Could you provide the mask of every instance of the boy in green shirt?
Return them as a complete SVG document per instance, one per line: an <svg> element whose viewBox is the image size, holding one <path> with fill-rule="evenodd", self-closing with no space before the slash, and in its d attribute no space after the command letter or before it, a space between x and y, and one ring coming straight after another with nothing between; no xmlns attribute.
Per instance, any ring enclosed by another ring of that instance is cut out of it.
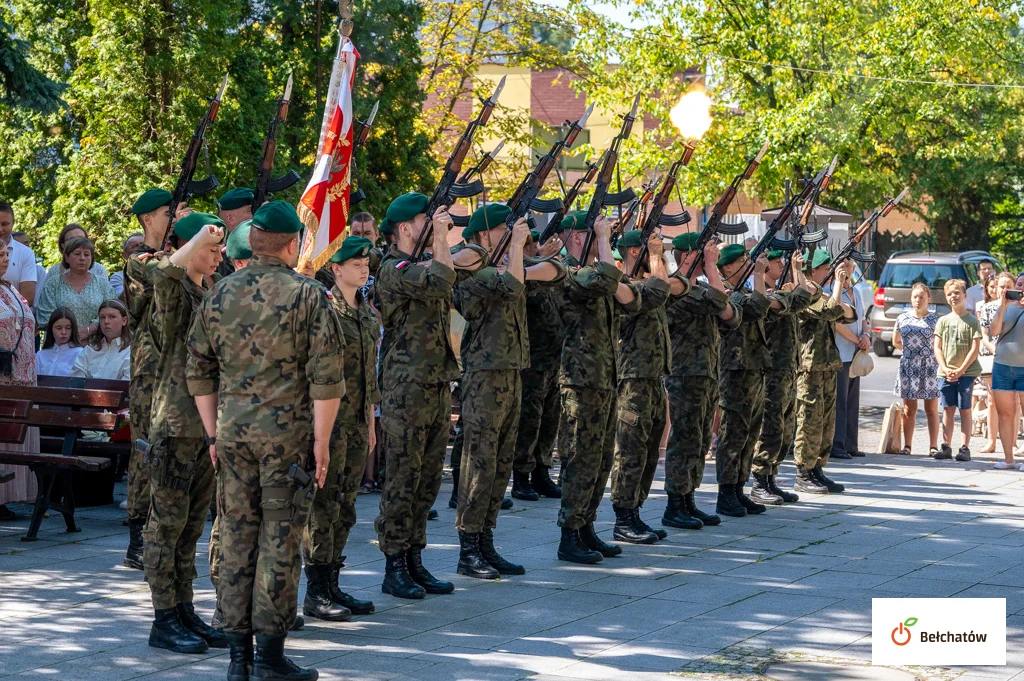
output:
<svg viewBox="0 0 1024 681"><path fill-rule="evenodd" d="M981 335L979 320L966 309L966 283L958 278L945 282L944 291L952 312L939 319L934 331L934 350L938 365L940 405L943 409L943 443L939 451L934 454L936 459L953 459L951 443L956 409L960 412L962 446L955 457L957 461L970 461L970 442L972 418L972 392L974 380L982 371L978 358Z"/></svg>

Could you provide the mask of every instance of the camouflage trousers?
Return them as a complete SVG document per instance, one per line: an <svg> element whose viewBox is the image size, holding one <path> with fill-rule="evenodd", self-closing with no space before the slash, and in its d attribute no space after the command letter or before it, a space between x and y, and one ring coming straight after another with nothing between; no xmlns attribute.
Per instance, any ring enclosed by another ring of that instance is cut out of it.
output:
<svg viewBox="0 0 1024 681"><path fill-rule="evenodd" d="M385 454L387 475L381 497L379 514L375 521L381 551L390 556L398 555L414 546L425 547L427 516L440 490L450 428L451 392L449 383L421 384L406 382L386 389L382 405L382 429L385 434Z"/></svg>
<svg viewBox="0 0 1024 681"><path fill-rule="evenodd" d="M779 467L793 443L796 424L796 395L795 374L791 371L768 371L765 381L764 411L760 436L755 448L752 469L753 473L760 476L773 476L778 474Z"/></svg>
<svg viewBox="0 0 1024 681"><path fill-rule="evenodd" d="M708 377L681 377L669 376L664 379L669 401L671 430L667 446L665 471L666 481L666 492L673 495L685 495L697 489L702 482L705 465L705 455L710 447L712 438L712 424L718 400L718 381Z"/></svg>
<svg viewBox="0 0 1024 681"><path fill-rule="evenodd" d="M558 519L559 527L577 529L594 521L606 487L614 456L616 411L615 407L616 395L614 391L575 386L562 386L561 391L563 427L559 432L559 451L563 466L561 504Z"/></svg>
<svg viewBox="0 0 1024 681"><path fill-rule="evenodd" d="M305 531L303 546L306 564L339 566L343 561L343 552L350 532L356 521L355 503L365 467L369 449L368 424L342 423L336 422L331 437L331 454L325 487L316 491Z"/></svg>
<svg viewBox="0 0 1024 681"><path fill-rule="evenodd" d="M796 398L796 431L794 457L797 466L803 468L813 468L818 465L824 466L828 463L835 427L836 395L836 371L799 371L797 375Z"/></svg>
<svg viewBox="0 0 1024 681"><path fill-rule="evenodd" d="M128 517L132 520L147 520L150 504L150 467L144 460L142 454L133 447L130 454L127 477ZM132 440L141 439L149 441L152 397L155 386L155 376L148 374L142 374L132 377L129 387L130 420Z"/></svg>
<svg viewBox="0 0 1024 681"><path fill-rule="evenodd" d="M611 475L611 498L614 506L627 509L633 509L643 504L649 494L659 461L661 439L666 425L666 400L664 387L661 378L628 378L619 380L617 400L617 431L615 437L614 460Z"/></svg>
<svg viewBox="0 0 1024 681"><path fill-rule="evenodd" d="M719 484L742 484L749 480L755 445L761 431L764 403L764 373L760 371L727 370L721 372L719 405L722 411L716 460L716 476Z"/></svg>
<svg viewBox="0 0 1024 681"><path fill-rule="evenodd" d="M522 398L515 447L514 471L528 474L538 467L550 468L553 462L552 453L557 438L560 413L560 388L558 380L559 368L546 371L539 371L527 368L521 371L522 387Z"/></svg>
<svg viewBox="0 0 1024 681"><path fill-rule="evenodd" d="M201 438L158 438L151 446L151 498L150 511L144 531L144 547L143 562L147 581L150 587L154 609L169 609L180 603L188 603L193 601L192 581L197 577L195 565L197 544L203 532L213 493L214 475L207 447Z"/></svg>
<svg viewBox="0 0 1024 681"><path fill-rule="evenodd" d="M461 414L464 425L464 445L459 483L459 498L456 519L456 529L461 532L476 534L495 527L499 511L512 470L522 388L519 370L466 371L461 382Z"/></svg>
<svg viewBox="0 0 1024 681"><path fill-rule="evenodd" d="M223 615L225 633L285 634L295 621L301 564L300 545L309 505L304 497L296 497L296 484L287 473L293 464L304 465L310 442L280 443L255 441L235 442L217 443L218 515L220 526L220 572L217 588L217 608Z"/></svg>

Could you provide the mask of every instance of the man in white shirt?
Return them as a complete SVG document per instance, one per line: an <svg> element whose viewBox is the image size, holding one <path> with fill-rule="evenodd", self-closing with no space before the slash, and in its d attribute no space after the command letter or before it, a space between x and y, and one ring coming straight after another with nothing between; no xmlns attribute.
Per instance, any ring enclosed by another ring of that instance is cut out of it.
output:
<svg viewBox="0 0 1024 681"><path fill-rule="evenodd" d="M978 283L972 286L967 289L966 300L965 304L968 310L971 314L975 314L977 304L984 301L984 295L985 287L989 279L996 274L996 270L994 262L990 260L983 260L977 263L977 267Z"/></svg>
<svg viewBox="0 0 1024 681"><path fill-rule="evenodd" d="M7 272L4 279L18 289L27 301L35 301L37 280L35 256L32 250L26 246L11 238L14 226L14 209L9 203L0 201L0 245L6 246L10 254L10 260Z"/></svg>

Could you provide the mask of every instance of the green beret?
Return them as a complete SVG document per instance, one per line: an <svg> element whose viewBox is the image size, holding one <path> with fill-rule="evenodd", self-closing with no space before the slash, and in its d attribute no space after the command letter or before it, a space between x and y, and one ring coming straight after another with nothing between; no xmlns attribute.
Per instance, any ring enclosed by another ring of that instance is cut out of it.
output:
<svg viewBox="0 0 1024 681"><path fill-rule="evenodd" d="M251 226L263 231L287 234L299 233L304 227L297 215L296 210L292 205L285 201L275 200L261 206L255 213L251 221Z"/></svg>
<svg viewBox="0 0 1024 681"><path fill-rule="evenodd" d="M248 188L234 188L226 192L217 202L218 210L231 210L251 205L255 195L253 190Z"/></svg>
<svg viewBox="0 0 1024 681"><path fill-rule="evenodd" d="M716 264L720 267L731 264L739 259L747 253L742 244L729 244L720 249L720 256Z"/></svg>
<svg viewBox="0 0 1024 681"><path fill-rule="evenodd" d="M672 239L672 243L673 249L680 251L693 251L699 236L698 232L688 232L678 235Z"/></svg>
<svg viewBox="0 0 1024 681"><path fill-rule="evenodd" d="M560 222L560 226L563 231L581 230L585 228L585 222L587 214L587 211L573 211L566 215Z"/></svg>
<svg viewBox="0 0 1024 681"><path fill-rule="evenodd" d="M640 247L641 245L641 237L642 233L641 230L631 230L624 233L617 244L619 248Z"/></svg>
<svg viewBox="0 0 1024 681"><path fill-rule="evenodd" d="M539 230L530 230L530 240L528 243L532 242L536 243L539 242L541 231Z"/></svg>
<svg viewBox="0 0 1024 681"><path fill-rule="evenodd" d="M193 212L188 215L175 222L173 232L180 239L184 241L189 241L199 233L204 226L211 225L224 229L226 224L217 216L211 214L198 212Z"/></svg>
<svg viewBox="0 0 1024 681"><path fill-rule="evenodd" d="M171 193L163 189L150 189L143 193L134 203L131 210L132 214L136 215L140 215L152 212L164 206L169 206L173 198Z"/></svg>
<svg viewBox="0 0 1024 681"><path fill-rule="evenodd" d="M815 269L831 262L831 254L825 249L818 248L814 252L813 256L811 259L811 268Z"/></svg>
<svg viewBox="0 0 1024 681"><path fill-rule="evenodd" d="M619 248L616 248L612 250L613 259L620 262L623 261L622 255L618 249Z"/></svg>
<svg viewBox="0 0 1024 681"><path fill-rule="evenodd" d="M419 214L425 213L429 204L429 198L423 194L416 192L408 192L392 201L388 207L380 228L381 232L385 234L392 234L395 224L412 220Z"/></svg>
<svg viewBox="0 0 1024 681"><path fill-rule="evenodd" d="M228 259L235 260L246 260L252 258L252 253L249 238L251 224L251 220L245 220L238 225L229 235L226 242L226 255Z"/></svg>
<svg viewBox="0 0 1024 681"><path fill-rule="evenodd" d="M498 203L492 203L479 208L472 214L468 225L462 232L462 237L469 241L474 234L494 228L499 227L504 227L506 219L511 212L511 210L507 205Z"/></svg>
<svg viewBox="0 0 1024 681"><path fill-rule="evenodd" d="M343 241L342 245L333 255L330 259L330 262L337 263L343 263L349 259L368 257L373 245L371 241L363 237L349 236Z"/></svg>
<svg viewBox="0 0 1024 681"><path fill-rule="evenodd" d="M767 260L772 261L780 258L784 255L784 251L779 249L772 249L767 252L766 255Z"/></svg>

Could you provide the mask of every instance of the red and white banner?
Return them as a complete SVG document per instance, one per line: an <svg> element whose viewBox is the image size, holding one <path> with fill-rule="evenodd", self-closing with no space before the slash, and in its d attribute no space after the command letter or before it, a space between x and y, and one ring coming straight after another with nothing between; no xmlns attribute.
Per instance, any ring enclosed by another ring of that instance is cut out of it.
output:
<svg viewBox="0 0 1024 681"><path fill-rule="evenodd" d="M316 270L323 266L341 245L347 234L349 211L353 133L352 96L356 65L359 55L348 36L340 36L338 51L333 65L318 148L316 166L297 208L298 215L307 228L299 260L299 268L309 261Z"/></svg>

